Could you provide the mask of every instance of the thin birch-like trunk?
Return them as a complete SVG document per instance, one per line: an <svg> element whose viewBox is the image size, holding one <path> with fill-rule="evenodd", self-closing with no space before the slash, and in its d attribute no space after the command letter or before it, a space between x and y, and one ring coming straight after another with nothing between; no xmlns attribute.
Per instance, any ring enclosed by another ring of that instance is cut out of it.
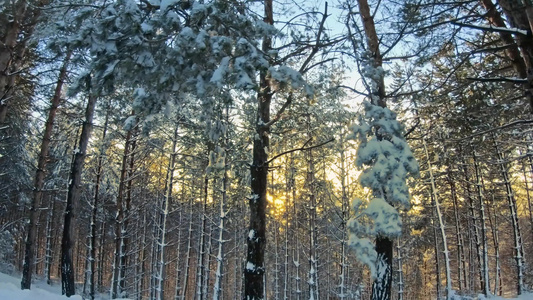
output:
<svg viewBox="0 0 533 300"><path fill-rule="evenodd" d="M497 154L499 166L506 190L506 197L508 202L513 230L514 250L516 266L517 285L516 290L517 294L520 295L524 292L524 259L522 246L522 236L519 221L516 201L505 161L505 157L500 149L495 137L493 135L494 146Z"/></svg>
<svg viewBox="0 0 533 300"><path fill-rule="evenodd" d="M224 153L224 166L222 182L222 186L220 203L219 211L220 209L218 232L219 233L217 243L218 241L218 247L216 259L217 263L213 296L213 300L217 300L221 299L222 295L222 281L224 273L224 245L225 241L224 238L226 214L227 214L225 206L226 206L228 189L230 185L229 184L228 170L229 166L228 158L228 149L229 143L228 132L226 134L223 146L225 148ZM228 108L226 108L226 123L229 124L228 120L229 114Z"/></svg>
<svg viewBox="0 0 533 300"><path fill-rule="evenodd" d="M105 155L106 147L102 145L97 161L97 165L95 183L94 192L91 207L91 214L88 243L88 253L86 267L86 276L83 295L92 300L95 296L95 278L96 248L96 231L99 202L100 185L102 177L102 171L103 159ZM105 143L109 118L109 108L106 113L101 140L104 145Z"/></svg>
<svg viewBox="0 0 533 300"><path fill-rule="evenodd" d="M165 185L165 195L161 207L162 211L160 213L160 224L159 240L157 245L159 249L158 254L159 254L158 267L156 278L157 281L156 286L157 295L156 293L156 300L164 300L164 283L166 267L165 249L167 241L166 237L167 231L167 219L168 219L170 203L172 199L172 194L173 188L175 167L177 154L176 150L178 137L178 125L176 125L174 132L171 149L171 153L167 173L167 179Z"/></svg>
<svg viewBox="0 0 533 300"><path fill-rule="evenodd" d="M445 262L446 286L446 299L450 300L453 294L451 273L449 252L447 244L447 239L445 230L445 226L442 215L438 198L438 192L436 186L429 154L425 140L423 140L424 149L428 165L428 169L430 177L431 191L432 195L432 199L434 203L437 216L439 228L443 246L443 250ZM437 245L435 249L438 249ZM435 254L438 256L438 253Z"/></svg>
<svg viewBox="0 0 533 300"><path fill-rule="evenodd" d="M190 197L189 202L189 221L188 234L187 245L186 262L185 262L183 282L182 297L179 299L187 299L188 286L190 267L190 262L192 258L191 255L192 247L191 243L192 243L193 221L193 202L192 197Z"/></svg>
<svg viewBox="0 0 533 300"><path fill-rule="evenodd" d="M489 269L488 252L487 233L486 222L485 207L485 203L483 193L483 186L481 173L479 167L477 160L477 155L474 149L473 154L474 165L476 180L476 186L477 194L479 205L479 211L481 220L481 237L483 250L482 251L482 256L483 260L482 271L483 276L482 285L483 292L485 296L490 295L490 284Z"/></svg>

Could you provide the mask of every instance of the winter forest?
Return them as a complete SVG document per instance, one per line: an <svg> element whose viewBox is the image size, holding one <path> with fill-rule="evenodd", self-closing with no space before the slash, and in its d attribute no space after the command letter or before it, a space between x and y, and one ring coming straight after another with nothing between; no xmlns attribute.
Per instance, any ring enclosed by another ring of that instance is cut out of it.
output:
<svg viewBox="0 0 533 300"><path fill-rule="evenodd" d="M16 289L31 290L39 280L61 289L62 295L96 299L218 300L431 299L454 300L529 297L533 280L533 186L533 1L529 0L315 0L1 0L0 9L0 273L19 278Z"/></svg>

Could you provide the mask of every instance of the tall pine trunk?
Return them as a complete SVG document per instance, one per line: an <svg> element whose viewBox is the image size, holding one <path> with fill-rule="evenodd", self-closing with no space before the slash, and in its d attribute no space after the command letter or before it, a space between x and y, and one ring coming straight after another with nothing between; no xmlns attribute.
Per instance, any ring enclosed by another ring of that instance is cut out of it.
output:
<svg viewBox="0 0 533 300"><path fill-rule="evenodd" d="M173 137L169 165L167 171L167 178L165 186L165 194L161 205L160 218L159 217L160 223L158 227L160 228L158 244L159 251L158 252L159 256L157 273L156 278L157 282L156 287L157 294L155 299L159 300L164 300L164 283L166 266L165 249L167 241L166 234L167 236L167 221L169 213L170 203L172 199L172 195L174 179L174 174L177 154L176 150L178 137L178 124L176 124Z"/></svg>
<svg viewBox="0 0 533 300"><path fill-rule="evenodd" d="M97 165L93 200L91 204L92 208L91 213L88 244L88 252L85 275L86 276L83 294L90 299L94 299L95 295L96 249L96 230L99 202L100 185L102 177L103 161L105 154L106 147L102 145L97 161ZM109 109L106 113L101 142L105 144L109 115Z"/></svg>
<svg viewBox="0 0 533 300"><path fill-rule="evenodd" d="M46 122L37 164L37 168L34 180L32 199L30 205L29 214L30 212L29 221L26 231L27 234L25 242L25 252L21 285L21 289L30 289L34 264L34 245L36 232L37 214L38 205L41 201L43 190L51 138L56 115L61 99L61 94L67 74L67 70L71 55L71 51L68 51L60 71L52 99Z"/></svg>
<svg viewBox="0 0 533 300"><path fill-rule="evenodd" d="M128 197L129 192L128 187L131 183L131 173L133 166L133 153L135 149L135 143L134 128L127 131L125 140L124 151L122 158L121 168L117 198L116 202L117 210L115 217L115 245L113 265L113 273L110 291L112 299L124 297L125 287L126 252L128 208L129 204Z"/></svg>
<svg viewBox="0 0 533 300"><path fill-rule="evenodd" d="M81 134L79 140L78 148L74 150L74 157L70 171L66 205L64 216L64 225L61 244L61 271L62 293L68 297L75 295L75 282L74 278L75 272L72 260L72 252L73 244L71 231L73 226L74 214L74 210L80 199L80 194L82 186L82 173L88 144L92 129L93 116L96 104L97 98L91 90L89 81L88 94L88 100L85 113L85 119L82 126ZM90 77L86 80L91 81Z"/></svg>
<svg viewBox="0 0 533 300"><path fill-rule="evenodd" d="M250 224L247 239L247 243L246 264L244 270L244 292L243 299L250 300L255 300L264 299L264 281L265 267L264 262L266 238L266 221L268 162L268 155L267 151L270 142L269 137L269 127L264 124L270 123L270 106L272 98L270 80L268 79L266 70L260 71L260 84L257 99L257 113L255 125L255 135L253 143L253 160L250 167L251 177L251 195L249 199L250 217ZM273 26L273 0L264 0L264 22ZM271 48L272 42L270 37L264 36L262 44L262 51L267 54Z"/></svg>

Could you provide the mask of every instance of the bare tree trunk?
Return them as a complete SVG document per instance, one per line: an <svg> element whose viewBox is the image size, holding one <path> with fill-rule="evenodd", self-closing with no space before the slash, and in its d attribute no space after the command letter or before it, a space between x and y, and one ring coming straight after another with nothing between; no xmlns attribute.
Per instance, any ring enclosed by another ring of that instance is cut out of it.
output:
<svg viewBox="0 0 533 300"><path fill-rule="evenodd" d="M481 285L482 290L484 290L483 285L483 277L482 266L483 262L482 257L481 238L480 238L478 225L474 201L470 187L470 176L468 172L468 166L463 155L463 172L465 179L465 184L466 198L467 198L472 222L472 226L471 226L474 237L473 241L475 245L475 256L477 260L477 264L479 265L478 274L479 281ZM470 275L471 281L470 288L474 291L476 291L476 288L473 274L475 270L475 265L472 260L472 252L470 252L470 256L471 276ZM471 241L473 239L468 239Z"/></svg>
<svg viewBox="0 0 533 300"><path fill-rule="evenodd" d="M209 184L209 179L207 173L204 176L204 191L202 209L202 218L200 232L200 239L199 239L197 255L198 255L197 262L196 287L196 294L195 299L200 300L204 300L203 288L204 280L203 280L205 268L206 242L207 215L207 204Z"/></svg>
<svg viewBox="0 0 533 300"><path fill-rule="evenodd" d="M175 286L174 299L176 300L180 300L181 290L181 270L180 259L181 253L182 233L182 229L178 227L178 236L176 254L176 264L175 273L176 271L175 278ZM182 224L182 210L180 207L179 214L179 224Z"/></svg>
<svg viewBox="0 0 533 300"><path fill-rule="evenodd" d="M295 245L293 250L294 252L293 256L295 269L295 292L295 299L300 300L302 291L301 290L300 264L300 247L299 232L300 226L299 219L300 221L298 206L297 208L296 198L295 175L296 169L294 165L294 159L292 153L290 157L291 164L290 162L291 168L290 183L289 188L291 196L293 207L294 233Z"/></svg>
<svg viewBox="0 0 533 300"><path fill-rule="evenodd" d="M33 193L29 211L30 212L29 221L26 231L25 252L21 285L21 289L30 289L32 278L32 270L34 266L34 258L33 243L35 242L36 228L36 224L38 220L37 209L38 204L41 203L48 158L51 138L57 110L61 100L61 94L67 74L67 70L71 55L71 51L68 51L60 71L52 99L46 123L37 164L37 168L34 180ZM4 121L0 120L0 124Z"/></svg>
<svg viewBox="0 0 533 300"><path fill-rule="evenodd" d="M490 295L490 288L489 267L488 254L487 231L486 225L485 204L483 194L483 188L482 179L478 164L477 159L476 151L474 149L473 154L474 165L476 180L476 185L477 193L479 204L479 210L481 221L481 237L483 250L482 255L483 259L482 272L483 276L482 285L483 292L485 296Z"/></svg>
<svg viewBox="0 0 533 300"><path fill-rule="evenodd" d="M222 188L221 192L222 196L220 200L220 211L218 231L218 250L216 258L217 264L215 276L215 280L213 296L213 300L217 300L222 299L222 281L224 273L224 243L225 222L227 213L225 208L227 200L227 194L229 186L228 167L229 169L229 156L227 147L229 147L229 140L228 133L226 132L223 145L224 149L224 166L222 182ZM230 108L226 107L226 122L229 126L229 109Z"/></svg>
<svg viewBox="0 0 533 300"><path fill-rule="evenodd" d="M499 236L497 215L496 210L495 199L494 195L496 194L494 190L491 192L492 196L492 204L487 208L489 222L492 230L492 234L494 246L494 256L496 268L495 276L494 295L501 295L502 291L501 280L500 250L499 243ZM491 216L491 205L493 212L493 216Z"/></svg>
<svg viewBox="0 0 533 300"><path fill-rule="evenodd" d="M13 11L3 13L10 13L11 16L7 24L1 24L4 28L4 35L0 37L0 124L5 124L9 107L9 103L13 95L15 79L19 73L19 69L27 49L26 42L32 34L35 25L40 12L40 6L43 4L32 5L28 5L27 0L18 0L12 1ZM24 27L26 33L22 34ZM29 287L23 287L23 289L29 289Z"/></svg>
<svg viewBox="0 0 533 300"><path fill-rule="evenodd" d="M448 166L447 173L447 180L450 187L450 191L453 204L454 211L455 229L456 236L457 254L457 267L459 287L459 291L465 290L466 283L465 282L466 278L465 269L465 262L464 247L462 237L462 233L461 222L459 212L459 207L457 197L457 192L454 180L452 176L452 172Z"/></svg>
<svg viewBox="0 0 533 300"><path fill-rule="evenodd" d="M192 245L191 246L192 241L193 223L193 211L192 196L189 201L189 224L188 233L187 246L186 261L183 284L182 294L182 298L179 299L188 299L187 296L188 286L189 276L191 255Z"/></svg>
<svg viewBox="0 0 533 300"><path fill-rule="evenodd" d="M438 237L437 229L434 223L434 219L432 216L431 223L433 229L434 241L435 262L436 284L435 283L436 289L436 299L439 300L441 299L441 268L439 256ZM430 191L430 198L433 199L433 195Z"/></svg>
<svg viewBox="0 0 533 300"><path fill-rule="evenodd" d="M52 247L53 241L53 234L52 236L54 214L55 206L55 193L50 194L49 211L47 216L46 233L46 252L45 257L44 276L45 274L47 284L51 286L51 271L53 259L53 251Z"/></svg>
<svg viewBox="0 0 533 300"><path fill-rule="evenodd" d="M127 131L125 142L124 151L122 159L120 178L116 203L117 207L117 212L115 218L115 247L112 284L110 290L112 299L123 297L125 285L124 275L125 277L126 247L127 222L128 214L127 186L130 179L128 168L133 161L132 157L129 165L128 160L133 153L135 147L134 140L133 129Z"/></svg>
<svg viewBox="0 0 533 300"><path fill-rule="evenodd" d="M272 98L271 85L265 69L260 72L260 84L257 99L257 110L255 136L253 143L253 161L250 167L251 177L251 195L249 199L250 215L250 223L247 241L247 252L246 265L244 271L244 292L243 299L248 300L257 300L264 299L264 281L265 267L264 262L266 238L266 221L268 162L268 155L267 150L270 145L269 134L269 127L264 124L270 123L270 106ZM264 22L273 26L273 0L264 0ZM271 50L272 42L270 36L264 36L262 44L262 51L266 53Z"/></svg>
<svg viewBox="0 0 533 300"><path fill-rule="evenodd" d="M176 150L178 137L178 124L176 124L173 137L169 165L167 171L167 180L165 186L165 195L161 206L160 219L161 224L158 227L160 228L158 246L159 249L158 254L159 254L158 267L156 279L157 280L156 287L157 292L156 297L157 300L164 300L164 280L166 277L165 270L166 272L166 263L165 254L167 227L167 220L169 212L169 206L172 199L172 194L173 188L175 167L177 154Z"/></svg>
<svg viewBox="0 0 533 300"><path fill-rule="evenodd" d="M432 194L432 198L434 202L436 213L439 225L440 233L443 245L443 250L445 261L446 287L446 299L450 300L453 294L452 285L450 262L449 252L447 244L447 240L443 218L440 208L438 197L438 192L436 186L429 154L425 140L423 140L424 149L428 165L428 168L430 176L431 190ZM435 248L438 249L438 247ZM438 255L438 253L435 254Z"/></svg>
<svg viewBox="0 0 533 300"><path fill-rule="evenodd" d="M99 255L98 264L98 277L97 281L98 291L102 292L104 273L104 250L106 238L106 223L107 222L103 221L100 228L100 235L98 257Z"/></svg>
<svg viewBox="0 0 533 300"><path fill-rule="evenodd" d="M514 248L516 267L517 284L516 289L518 295L522 294L524 290L524 259L522 245L522 236L519 221L516 201L510 180L510 177L508 173L504 155L501 151L495 137L493 136L495 149L497 153L499 165L506 189L506 195L510 211L513 230Z"/></svg>
<svg viewBox="0 0 533 300"><path fill-rule="evenodd" d="M94 299L95 295L95 274L96 270L95 266L96 260L96 230L99 201L99 193L102 174L103 157L105 156L106 147L102 145L98 158L93 199L91 206L92 206L89 232L89 237L88 252L86 268L86 277L83 294L90 299ZM109 116L109 108L106 113L101 142L105 144L105 140L107 131Z"/></svg>
<svg viewBox="0 0 533 300"><path fill-rule="evenodd" d="M404 292L403 263L401 252L400 240L398 240L397 245L397 253L398 259L397 257L398 265L398 300L403 300Z"/></svg>
<svg viewBox="0 0 533 300"><path fill-rule="evenodd" d="M257 95L257 110L255 134L253 145L253 161L250 167L252 193L249 199L250 213L250 224L247 241L246 265L244 269L244 292L243 299L250 300L259 300L264 298L265 251L266 237L266 221L268 162L268 155L267 150L270 145L269 131L269 127L264 124L270 123L270 104L272 100L272 95L270 85L266 70L262 70L259 76L259 91ZM272 0L264 0L264 22L268 24L274 24L272 5ZM270 37L266 36L263 38L262 51L266 53L272 48L272 41Z"/></svg>
<svg viewBox="0 0 533 300"><path fill-rule="evenodd" d="M147 238L147 232L146 228L148 227L147 214L143 212L142 230L141 243L140 241L141 247L139 256L139 260L137 263L137 285L136 283L137 290L136 295L137 293L137 299L141 300L143 298L145 290L144 279L146 275L146 268L145 266L147 254L146 240Z"/></svg>
<svg viewBox="0 0 533 300"><path fill-rule="evenodd" d="M347 238L347 224L349 217L349 202L347 190L347 178L346 161L344 143L345 137L341 136L339 139L340 143L340 160L341 166L340 170L341 192L341 224L340 228L341 232L341 242L340 265L340 273L339 280L340 278L339 289L339 298L344 299L348 297L346 289L346 281L347 264L346 259L347 253L346 249L348 241Z"/></svg>
<svg viewBox="0 0 533 300"><path fill-rule="evenodd" d="M531 199L531 193L528 178L529 178L528 173L526 169L526 164L522 162L522 170L524 178L524 182L526 193L528 207L529 215L529 221L531 229L531 233L533 234L533 203ZM529 159L530 166L533 166L531 163L532 157L528 155L528 161ZM533 169L531 169L531 172L533 172Z"/></svg>
<svg viewBox="0 0 533 300"><path fill-rule="evenodd" d="M88 144L91 133L93 117L97 99L97 97L91 92L90 83L88 83L88 100L85 113L85 119L83 123L78 147L75 151L70 173L66 205L64 216L64 224L61 247L61 271L62 293L68 297L75 295L74 268L72 261L72 236L71 238L72 222L74 219L74 210L79 201L82 182L81 179ZM91 80L89 76L88 81Z"/></svg>

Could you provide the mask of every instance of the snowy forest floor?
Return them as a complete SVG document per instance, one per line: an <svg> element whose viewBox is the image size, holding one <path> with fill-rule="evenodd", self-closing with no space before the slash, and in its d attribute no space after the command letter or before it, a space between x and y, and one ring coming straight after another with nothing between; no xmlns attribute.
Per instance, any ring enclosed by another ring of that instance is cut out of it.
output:
<svg viewBox="0 0 533 300"><path fill-rule="evenodd" d="M16 277L2 273L0 273L0 299L5 300L66 300L66 299L73 300L82 300L83 298L78 295L68 298L61 295L61 286L56 284L51 286L46 284L44 281L37 281L32 284L32 290L20 290L20 277ZM493 300L511 299L520 300L533 300L533 293L528 293L516 298L506 298L494 296L487 298ZM103 300L108 297L102 296L97 299ZM479 300L484 299L484 297L480 297ZM129 300L127 299L120 299L123 300Z"/></svg>
<svg viewBox="0 0 533 300"><path fill-rule="evenodd" d="M50 286L44 281L35 281L32 285L32 290L20 290L20 276L16 277L2 273L0 273L0 299L3 300L67 300L65 299L74 300L82 300L82 296L76 295L70 298L61 295L61 286L58 284ZM106 298L101 297L97 298L102 300Z"/></svg>

